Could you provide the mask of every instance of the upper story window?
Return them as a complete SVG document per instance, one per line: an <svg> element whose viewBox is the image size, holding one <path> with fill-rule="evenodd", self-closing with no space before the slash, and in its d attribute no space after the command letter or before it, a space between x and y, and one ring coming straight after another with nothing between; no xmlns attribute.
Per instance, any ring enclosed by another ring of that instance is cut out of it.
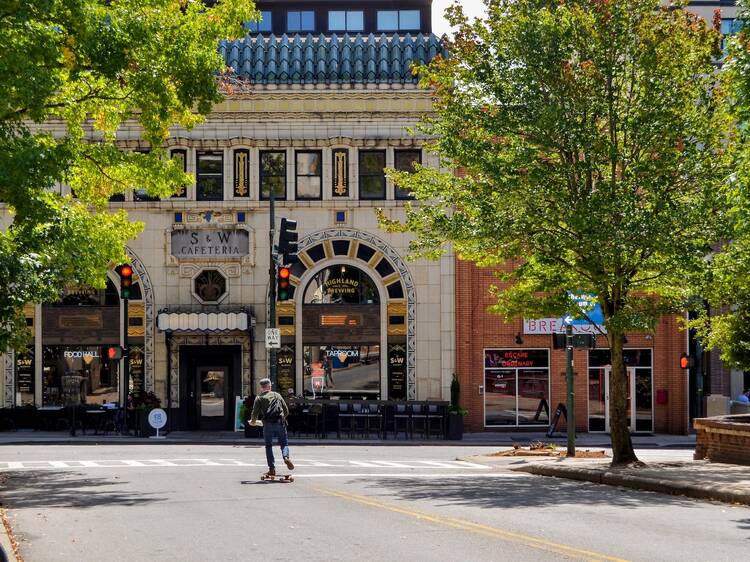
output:
<svg viewBox="0 0 750 562"><path fill-rule="evenodd" d="M145 188L141 187L133 190L133 200L137 202L144 201L159 201L159 198L150 196ZM149 154L150 150L145 149L141 150L136 150L136 152L143 154Z"/></svg>
<svg viewBox="0 0 750 562"><path fill-rule="evenodd" d="M272 15L271 11L261 10L261 22L253 21L245 23L245 27L251 32L255 33L262 32L272 32Z"/></svg>
<svg viewBox="0 0 750 562"><path fill-rule="evenodd" d="M421 17L420 10L379 10L377 13L377 25L378 31L420 30L421 26Z"/></svg>
<svg viewBox="0 0 750 562"><path fill-rule="evenodd" d="M399 171L410 172L415 172L414 164L421 164L421 150L397 150L395 153L395 169ZM412 199L413 197L412 193L406 189L396 186L395 187L395 199Z"/></svg>
<svg viewBox="0 0 750 562"><path fill-rule="evenodd" d="M216 201L223 200L223 152L218 152L198 151L196 154L196 199L199 201Z"/></svg>
<svg viewBox="0 0 750 562"><path fill-rule="evenodd" d="M287 32L294 32L315 31L315 11L287 11Z"/></svg>
<svg viewBox="0 0 750 562"><path fill-rule="evenodd" d="M726 49L726 37L731 36L737 34L741 30L742 26L742 21L738 19L730 18L722 18L721 21L720 31L722 35L722 39L721 44L722 49Z"/></svg>
<svg viewBox="0 0 750 562"><path fill-rule="evenodd" d="M359 191L360 199L385 199L386 193L386 183L384 169L386 165L386 152L383 150L363 150L359 152Z"/></svg>
<svg viewBox="0 0 750 562"><path fill-rule="evenodd" d="M309 199L313 199L318 200L322 198L322 153L319 151L300 151L296 153L296 199L300 200Z"/></svg>
<svg viewBox="0 0 750 562"><path fill-rule="evenodd" d="M282 151L262 151L260 154L260 193L261 199L266 200L270 198L272 188L275 199L286 199L286 153Z"/></svg>
<svg viewBox="0 0 750 562"><path fill-rule="evenodd" d="M328 27L329 31L364 31L364 11L328 11Z"/></svg>

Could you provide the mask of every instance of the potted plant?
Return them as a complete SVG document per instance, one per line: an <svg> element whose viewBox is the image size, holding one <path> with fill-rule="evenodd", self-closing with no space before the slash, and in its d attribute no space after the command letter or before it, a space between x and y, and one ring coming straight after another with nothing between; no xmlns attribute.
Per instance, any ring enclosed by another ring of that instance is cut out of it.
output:
<svg viewBox="0 0 750 562"><path fill-rule="evenodd" d="M142 390L137 393L131 393L129 396L129 407L135 411L135 420L137 435L144 437L152 436L156 434L156 430L148 423L148 416L151 410L161 407L161 400L152 392L147 393Z"/></svg>
<svg viewBox="0 0 750 562"><path fill-rule="evenodd" d="M463 434L464 416L469 412L459 405L460 399L460 383L456 374L454 372L451 384L451 396L450 405L448 411L447 436L447 440L462 440Z"/></svg>

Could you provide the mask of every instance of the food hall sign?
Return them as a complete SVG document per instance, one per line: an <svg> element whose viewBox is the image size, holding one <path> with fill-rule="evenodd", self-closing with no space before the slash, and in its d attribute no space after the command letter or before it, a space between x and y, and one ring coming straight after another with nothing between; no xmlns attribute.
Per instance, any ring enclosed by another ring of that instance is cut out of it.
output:
<svg viewBox="0 0 750 562"><path fill-rule="evenodd" d="M249 234L247 230L239 229L209 229L187 230L180 229L171 232L171 253L173 257L192 259L241 258L249 255Z"/></svg>

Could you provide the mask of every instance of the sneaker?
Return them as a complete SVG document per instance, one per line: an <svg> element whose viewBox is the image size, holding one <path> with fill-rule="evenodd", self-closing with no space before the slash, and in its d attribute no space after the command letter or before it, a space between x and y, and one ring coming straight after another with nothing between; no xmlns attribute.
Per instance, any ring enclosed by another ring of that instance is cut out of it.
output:
<svg viewBox="0 0 750 562"><path fill-rule="evenodd" d="M289 457L284 457L283 460L289 470L293 470L294 469L294 465L290 459Z"/></svg>
<svg viewBox="0 0 750 562"><path fill-rule="evenodd" d="M275 476L276 474L275 470L274 468L270 468L267 472L266 475L269 476Z"/></svg>

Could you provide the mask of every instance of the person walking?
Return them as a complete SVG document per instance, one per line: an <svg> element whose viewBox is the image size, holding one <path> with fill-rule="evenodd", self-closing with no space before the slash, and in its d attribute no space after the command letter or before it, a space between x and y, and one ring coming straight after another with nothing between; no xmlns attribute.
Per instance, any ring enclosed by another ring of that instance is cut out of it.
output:
<svg viewBox="0 0 750 562"><path fill-rule="evenodd" d="M259 425L258 420L262 421L268 470L267 476L275 476L275 459L273 451L273 441L275 437L281 449L283 460L289 470L294 470L294 465L290 458L286 425L289 412L288 406L282 396L276 392L272 391L272 383L267 377L259 381L261 392L255 399L250 420L250 426Z"/></svg>

